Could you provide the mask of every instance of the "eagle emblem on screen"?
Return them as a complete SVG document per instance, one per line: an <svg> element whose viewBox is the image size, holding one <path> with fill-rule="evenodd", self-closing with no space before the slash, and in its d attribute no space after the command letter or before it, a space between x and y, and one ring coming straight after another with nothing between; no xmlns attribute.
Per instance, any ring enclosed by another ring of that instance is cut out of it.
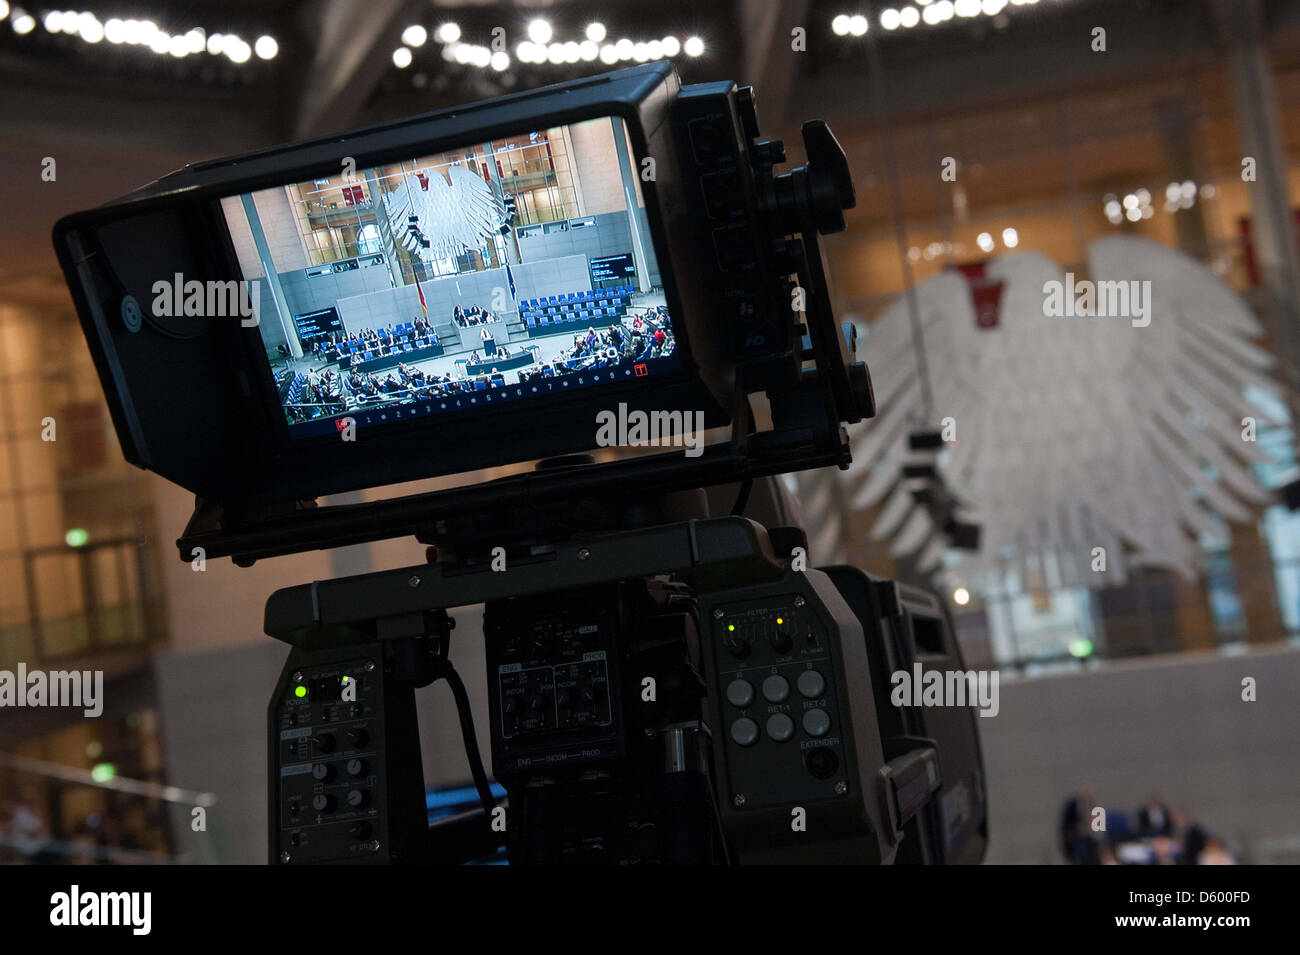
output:
<svg viewBox="0 0 1300 955"><path fill-rule="evenodd" d="M452 164L444 170L430 169L404 177L383 199L386 214L396 243L414 255L428 260L455 256L468 249L480 249L499 233L507 218L504 203L487 181L466 166Z"/></svg>

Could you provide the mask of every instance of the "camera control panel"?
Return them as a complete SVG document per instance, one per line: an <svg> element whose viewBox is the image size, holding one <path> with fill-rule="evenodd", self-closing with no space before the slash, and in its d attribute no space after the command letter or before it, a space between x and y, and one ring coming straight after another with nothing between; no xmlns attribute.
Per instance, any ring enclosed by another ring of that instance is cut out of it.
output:
<svg viewBox="0 0 1300 955"><path fill-rule="evenodd" d="M756 808L843 795L850 784L845 765L845 735L831 639L802 595L790 594L713 608L713 690L718 724L713 729L715 745L726 748L726 797L735 809Z"/></svg>
<svg viewBox="0 0 1300 955"><path fill-rule="evenodd" d="M382 763L382 726L380 678L373 660L361 658L295 670L273 713L274 756L275 828L278 833L277 859L283 864L320 862L353 859L379 854L386 844Z"/></svg>
<svg viewBox="0 0 1300 955"><path fill-rule="evenodd" d="M577 604L563 609L539 608L537 614L518 606L510 613L486 613L494 769L498 776L526 775L542 769L562 771L617 757L622 751L617 682L616 625L612 614Z"/></svg>

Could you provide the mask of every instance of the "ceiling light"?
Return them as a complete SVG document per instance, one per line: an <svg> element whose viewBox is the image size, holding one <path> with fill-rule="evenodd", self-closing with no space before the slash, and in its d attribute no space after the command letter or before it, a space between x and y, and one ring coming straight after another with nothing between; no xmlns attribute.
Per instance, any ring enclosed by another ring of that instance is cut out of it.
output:
<svg viewBox="0 0 1300 955"><path fill-rule="evenodd" d="M89 44L96 44L103 40L105 35L103 25L91 14L83 14L78 23L79 31L82 39Z"/></svg>
<svg viewBox="0 0 1300 955"><path fill-rule="evenodd" d="M424 26L418 24L414 24L405 28L401 35L402 43L409 47L421 47L427 40L428 36L427 31Z"/></svg>
<svg viewBox="0 0 1300 955"><path fill-rule="evenodd" d="M397 48L392 55L393 64L400 69L404 69L410 66L413 60L412 51L408 48L404 46Z"/></svg>
<svg viewBox="0 0 1300 955"><path fill-rule="evenodd" d="M607 33L606 28L602 23L597 22L593 22L586 27L585 35L587 39L598 44L602 42L606 37Z"/></svg>
<svg viewBox="0 0 1300 955"><path fill-rule="evenodd" d="M705 47L704 41L699 36L692 36L686 40L683 46L684 52L691 57L697 57L703 54Z"/></svg>
<svg viewBox="0 0 1300 955"><path fill-rule="evenodd" d="M278 53L278 43L274 38L268 35L263 35L257 39L254 46L254 50L257 56L264 60L270 60L276 57Z"/></svg>
<svg viewBox="0 0 1300 955"><path fill-rule="evenodd" d="M533 20L528 24L527 31L529 38L536 43L546 44L550 41L553 34L551 26L546 20L538 18Z"/></svg>

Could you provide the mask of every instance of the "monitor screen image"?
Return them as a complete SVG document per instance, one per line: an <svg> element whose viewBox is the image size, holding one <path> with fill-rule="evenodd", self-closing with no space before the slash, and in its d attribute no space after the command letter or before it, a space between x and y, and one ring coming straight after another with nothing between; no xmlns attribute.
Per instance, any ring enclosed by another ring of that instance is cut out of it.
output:
<svg viewBox="0 0 1300 955"><path fill-rule="evenodd" d="M258 327L292 439L341 431L349 423L366 427L638 379L679 368L674 333L626 125L617 117L603 117L376 166L224 198L220 203L243 278L257 304Z"/></svg>

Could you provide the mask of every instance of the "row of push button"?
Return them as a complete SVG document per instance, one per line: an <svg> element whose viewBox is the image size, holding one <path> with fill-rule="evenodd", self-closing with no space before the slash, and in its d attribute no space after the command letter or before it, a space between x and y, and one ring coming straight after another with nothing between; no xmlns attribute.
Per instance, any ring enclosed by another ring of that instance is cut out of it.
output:
<svg viewBox="0 0 1300 955"><path fill-rule="evenodd" d="M759 727L755 721L747 717L742 717L731 723L730 732L732 740L738 745L747 747L756 743L759 738ZM785 712L770 715L766 724L767 735L776 742L786 742L793 738L795 730L794 722ZM824 708L806 710L801 720L804 729L811 737L820 738L829 732L831 724L830 716Z"/></svg>
<svg viewBox="0 0 1300 955"><path fill-rule="evenodd" d="M817 670L804 670L796 680L796 686L802 696L809 699L819 698L824 692L826 685L824 677ZM738 708L748 707L754 700L755 694L753 684L742 678L737 678L726 687L726 696L729 703ZM778 675L770 675L762 682L761 690L764 698L771 703L781 703L786 701L790 694L790 686L785 677Z"/></svg>

